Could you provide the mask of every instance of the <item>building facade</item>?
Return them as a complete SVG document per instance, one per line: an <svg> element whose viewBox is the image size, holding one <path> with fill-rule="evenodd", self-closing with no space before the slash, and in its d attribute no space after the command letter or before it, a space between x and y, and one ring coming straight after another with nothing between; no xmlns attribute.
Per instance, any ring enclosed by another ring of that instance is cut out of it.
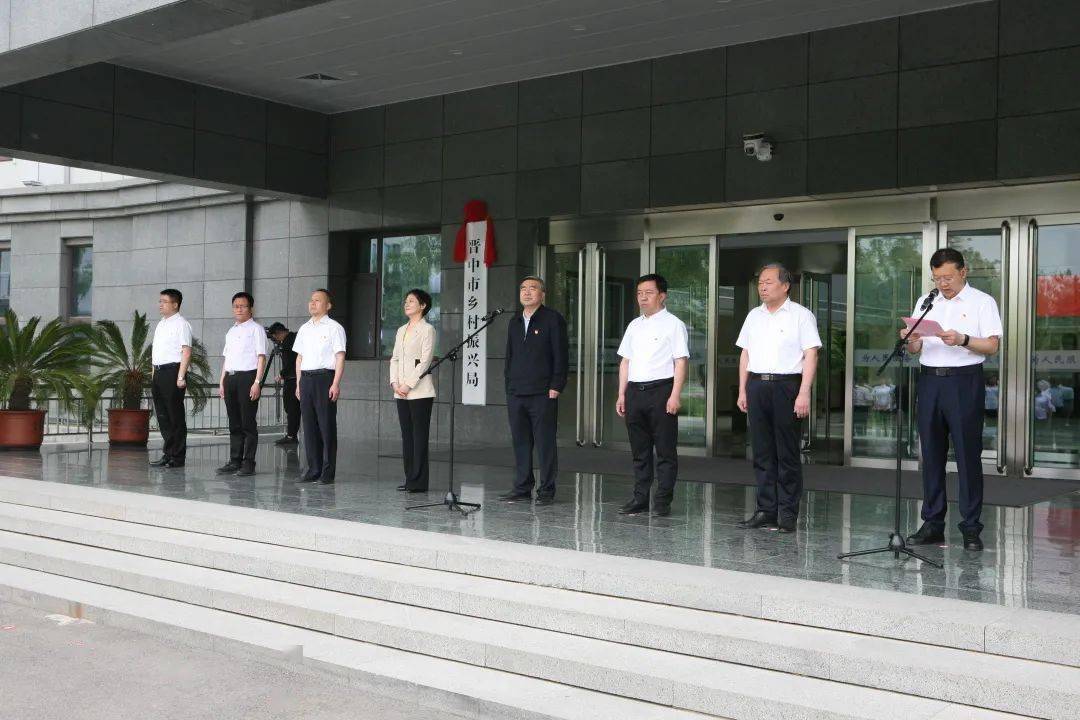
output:
<svg viewBox="0 0 1080 720"><path fill-rule="evenodd" d="M123 318L134 307L152 309L158 288L172 283L199 299L184 307L213 351L228 322L227 295L246 286L255 293L259 318L300 321L307 292L324 283L336 292L336 313L350 330L346 426L353 436L397 442L384 358L408 287L425 286L436 298L441 347L462 337L463 270L451 257L465 202L481 198L493 216L498 257L488 276L488 306L512 306L519 277L539 271L549 283L549 302L570 320L573 378L560 405L562 442L620 450L626 438L614 410L618 337L635 312L632 281L642 271L659 270L672 280L671 307L691 328L691 368L680 432L685 452L743 457L747 442L744 417L734 408L736 330L753 301L754 270L766 261L784 261L799 277L793 293L816 312L826 344L804 443L813 462L878 465L890 462L896 408L910 409L912 398L875 372L899 325L929 281L928 257L937 247L956 246L969 257L973 283L996 296L1007 326L1003 353L990 365L984 459L989 469L1011 476L1080 477L1080 417L1075 416L1080 304L1071 279L1080 269L1080 104L1074 80L1080 68L1080 6L1064 0L997 0L893 17L836 17L801 31L778 22L774 36L730 43L722 32L686 53L653 48L631 62L616 62L612 50L560 73L500 79L494 68L464 91L440 94L422 81L367 96L342 90L275 90L257 98L255 82L206 86L197 63L180 64L193 50L231 52L241 64L252 34L285 32L265 19L164 46L152 60L115 65L106 58L41 79L24 78L0 95L0 146L12 155L62 160L166 180L60 192L19 191L3 198L3 220L10 230L11 304L22 313L70 314L86 237L92 239L93 317ZM502 374L505 323L496 322L487 341L487 405L458 408L458 438L465 444L505 443L506 432ZM759 133L772 145L770 160L747 154L743 140ZM55 119L60 112L83 120L87 129L63 136ZM322 20L335 4L314 3L293 19ZM909 422L905 445L913 463L918 443ZM446 439L446 403L440 406L439 438ZM372 105L369 97L407 97L413 99Z"/></svg>

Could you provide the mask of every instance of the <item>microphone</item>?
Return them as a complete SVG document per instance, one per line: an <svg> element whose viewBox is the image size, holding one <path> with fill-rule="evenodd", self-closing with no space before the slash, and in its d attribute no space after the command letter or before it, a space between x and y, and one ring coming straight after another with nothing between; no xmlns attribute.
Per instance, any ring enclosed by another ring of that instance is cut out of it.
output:
<svg viewBox="0 0 1080 720"><path fill-rule="evenodd" d="M924 300L921 306L921 310L924 311L928 309L932 304L937 295L940 293L939 289L935 287L930 292Z"/></svg>
<svg viewBox="0 0 1080 720"><path fill-rule="evenodd" d="M484 317L484 321L488 321L493 319L497 316L506 312L505 308L498 308L487 313Z"/></svg>

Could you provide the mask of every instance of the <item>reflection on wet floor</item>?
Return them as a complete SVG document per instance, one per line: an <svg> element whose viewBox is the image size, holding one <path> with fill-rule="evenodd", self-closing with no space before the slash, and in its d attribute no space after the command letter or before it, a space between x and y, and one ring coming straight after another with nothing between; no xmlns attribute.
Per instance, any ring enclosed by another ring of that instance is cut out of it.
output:
<svg viewBox="0 0 1080 720"><path fill-rule="evenodd" d="M753 488L680 482L670 517L618 516L615 510L630 497L632 480L626 476L566 472L560 475L556 504L545 507L496 500L513 482L510 468L459 464L455 472L462 500L484 503L484 509L465 518L441 508L407 511L404 507L425 497L395 491L401 480L401 459L379 456L373 446L342 445L336 486L294 485L301 468L298 450L274 447L265 437L259 447L256 477L215 476L214 469L227 459L227 443L190 447L185 469L149 468L146 449L106 448L76 451L6 452L1 456L2 474L354 521L531 544L792 577L1080 614L1080 492L1022 508L986 506L983 514L985 552L972 554L961 549L959 531L952 527L948 546L924 548L929 557L945 561L943 570L881 554L846 562L837 561L836 553L885 545L893 520L892 498L822 491L806 493L797 534L785 535L769 530L742 531L734 524L754 509ZM438 501L445 492L448 464L433 462L430 501ZM902 516L905 533L918 527L919 502L904 501Z"/></svg>

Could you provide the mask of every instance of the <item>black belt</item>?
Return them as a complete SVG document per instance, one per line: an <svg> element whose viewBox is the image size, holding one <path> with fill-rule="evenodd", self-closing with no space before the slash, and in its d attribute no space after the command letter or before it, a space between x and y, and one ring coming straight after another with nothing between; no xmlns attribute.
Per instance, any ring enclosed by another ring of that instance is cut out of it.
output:
<svg viewBox="0 0 1080 720"><path fill-rule="evenodd" d="M663 379L645 382L628 382L628 387L640 391L645 391L673 383L673 378Z"/></svg>
<svg viewBox="0 0 1080 720"><path fill-rule="evenodd" d="M945 367L921 366L921 373L925 375L944 377L948 376L981 374L983 370L982 362L977 364L955 367Z"/></svg>
<svg viewBox="0 0 1080 720"><path fill-rule="evenodd" d="M233 370L226 370L225 373L230 376L235 375L241 375L251 373L256 373L255 369L250 370L237 371Z"/></svg>
<svg viewBox="0 0 1080 720"><path fill-rule="evenodd" d="M750 372L749 375L750 379L758 380L766 382L795 381L801 382L802 378L802 374L771 374L767 373L763 374Z"/></svg>
<svg viewBox="0 0 1080 720"><path fill-rule="evenodd" d="M166 369L174 367L179 367L180 363L178 362L171 363L167 363L153 366L155 370L159 370Z"/></svg>
<svg viewBox="0 0 1080 720"><path fill-rule="evenodd" d="M335 373L335 370L329 369L319 369L315 370L302 370L301 374L305 376L316 376Z"/></svg>

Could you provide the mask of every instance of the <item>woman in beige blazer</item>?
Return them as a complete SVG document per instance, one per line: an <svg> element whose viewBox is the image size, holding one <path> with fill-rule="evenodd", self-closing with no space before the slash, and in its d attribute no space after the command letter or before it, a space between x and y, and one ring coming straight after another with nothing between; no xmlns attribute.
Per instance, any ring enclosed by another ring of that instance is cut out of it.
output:
<svg viewBox="0 0 1080 720"><path fill-rule="evenodd" d="M435 343L435 328L424 320L432 305L432 296L420 289L412 289L407 294L402 307L409 321L398 329L390 362L390 384L394 393L401 430L405 480L397 489L413 493L427 492L429 483L428 452L430 420L435 396L433 380L430 375L421 377L432 363Z"/></svg>

